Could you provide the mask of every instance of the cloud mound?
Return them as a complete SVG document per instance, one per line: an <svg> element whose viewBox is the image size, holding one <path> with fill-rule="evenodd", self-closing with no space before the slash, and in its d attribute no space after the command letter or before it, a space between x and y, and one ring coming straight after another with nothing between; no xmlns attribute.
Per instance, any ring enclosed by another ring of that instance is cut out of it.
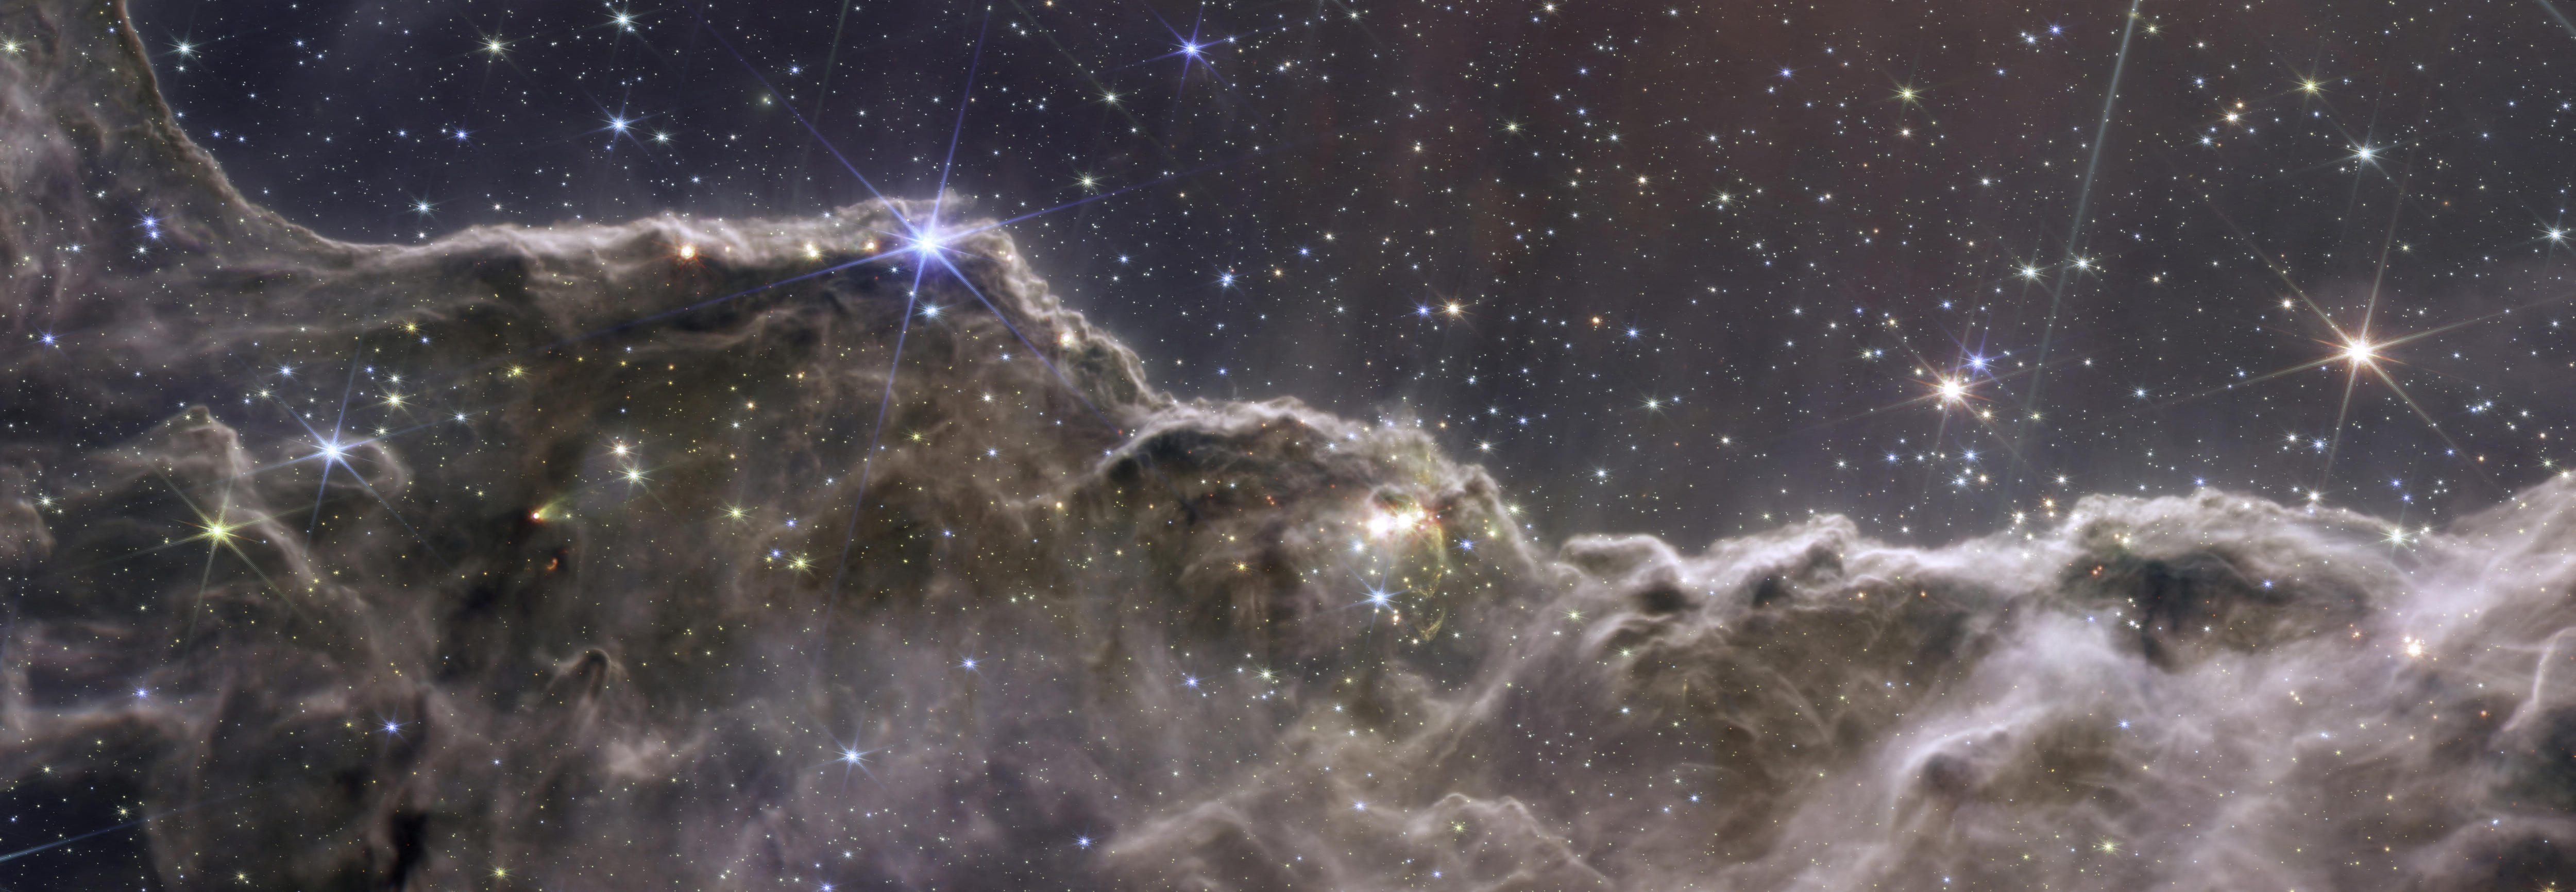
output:
<svg viewBox="0 0 2576 892"><path fill-rule="evenodd" d="M11 851L141 820L0 866L60 887L530 888L1808 889L2530 889L2569 879L2576 828L2576 483L2561 477L2450 529L2395 536L2377 519L2208 491L2177 499L2090 498L2030 525L1930 550L1878 543L1833 516L1688 551L1645 536L1532 542L1492 480L1417 431L1355 423L1294 402L1180 401L1155 390L1134 353L1057 302L999 229L958 237L943 264L898 248L923 206L895 201L793 220L644 219L620 225L474 229L418 247L331 243L246 203L168 120L118 6L43 0L0 13L32 46L0 61L11 339L0 411L0 556L13 604L0 658L0 798L33 820Z"/></svg>

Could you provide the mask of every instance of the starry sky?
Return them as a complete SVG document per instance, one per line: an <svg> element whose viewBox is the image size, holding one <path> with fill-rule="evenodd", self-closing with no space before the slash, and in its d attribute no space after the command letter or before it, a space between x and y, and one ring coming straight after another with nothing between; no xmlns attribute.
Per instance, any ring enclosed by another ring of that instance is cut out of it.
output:
<svg viewBox="0 0 2576 892"><path fill-rule="evenodd" d="M333 238L412 242L483 224L813 213L873 196L960 195L963 215L1002 219L1058 293L1138 346L1158 383L1185 395L1298 399L1386 424L1425 427L1523 494L1541 531L1634 530L1699 542L1821 512L1850 514L1874 535L1940 541L2044 518L2078 492L2181 493L2200 486L2356 507L2407 525L2433 524L2556 471L2576 366L2564 305L2576 30L2540 2L2091 4L1368 2L640 5L146 0L134 12L172 107L246 194Z"/></svg>
<svg viewBox="0 0 2576 892"><path fill-rule="evenodd" d="M2566 318L2576 27L2555 0L2443 4L1768 5L1383 3L824 6L24 0L0 14L0 483L0 883L12 888L485 889L2145 889L2576 889L2576 469L2563 464L2576 362Z"/></svg>

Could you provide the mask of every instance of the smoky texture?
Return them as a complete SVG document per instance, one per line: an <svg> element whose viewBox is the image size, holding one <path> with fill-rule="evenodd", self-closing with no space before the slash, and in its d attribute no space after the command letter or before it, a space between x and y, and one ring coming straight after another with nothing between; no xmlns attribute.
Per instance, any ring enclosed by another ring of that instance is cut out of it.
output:
<svg viewBox="0 0 2576 892"><path fill-rule="evenodd" d="M2187 498L2092 497L2016 528L1938 548L1887 546L1828 516L1687 552L1645 536L1530 541L1506 493L1418 428L1360 424L1285 401L1178 401L1155 390L1136 354L1055 300L1003 231L969 225L934 251L904 241L928 206L896 201L787 220L644 219L620 225L478 228L413 248L328 242L244 201L171 123L117 5L40 0L0 12L31 45L1 60L0 254L10 268L0 425L0 559L11 601L0 676L0 802L133 830L16 862L56 887L367 889L1171 888L1176 889L2528 889L2570 880L2576 827L2576 483L2560 477L2447 530L2397 535L2373 518L2204 490Z"/></svg>

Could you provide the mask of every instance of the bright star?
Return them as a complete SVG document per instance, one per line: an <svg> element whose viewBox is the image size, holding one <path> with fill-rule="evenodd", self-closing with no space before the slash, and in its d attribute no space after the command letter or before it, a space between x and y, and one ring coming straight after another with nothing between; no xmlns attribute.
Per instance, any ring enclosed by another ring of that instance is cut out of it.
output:
<svg viewBox="0 0 2576 892"><path fill-rule="evenodd" d="M2349 342L2341 356L2347 361L2357 366L2370 363L2375 360L2375 351L2376 347L2365 340L2356 339Z"/></svg>
<svg viewBox="0 0 2576 892"><path fill-rule="evenodd" d="M934 257L947 248L947 235L934 229L917 230L913 235L912 251L923 256L925 259Z"/></svg>

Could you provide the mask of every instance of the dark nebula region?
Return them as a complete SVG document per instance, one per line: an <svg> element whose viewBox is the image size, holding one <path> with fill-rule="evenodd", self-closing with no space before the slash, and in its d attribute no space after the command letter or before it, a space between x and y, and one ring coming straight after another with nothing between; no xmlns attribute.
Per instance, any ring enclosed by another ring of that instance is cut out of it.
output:
<svg viewBox="0 0 2576 892"><path fill-rule="evenodd" d="M2435 523L2220 487L2057 497L1939 541L1883 533L1837 513L1794 513L1700 546L1635 535L1544 536L1545 523L1438 426L1356 418L1299 399L1177 395L1141 354L1051 289L998 211L934 191L795 214L482 224L392 244L334 240L246 197L162 102L149 49L118 2L11 0L0 11L0 258L8 268L0 408L0 885L10 889L551 890L2559 889L2576 875L2576 478L2534 473ZM2371 386L2366 354L2323 367ZM1970 417L1936 398L1891 411Z"/></svg>

